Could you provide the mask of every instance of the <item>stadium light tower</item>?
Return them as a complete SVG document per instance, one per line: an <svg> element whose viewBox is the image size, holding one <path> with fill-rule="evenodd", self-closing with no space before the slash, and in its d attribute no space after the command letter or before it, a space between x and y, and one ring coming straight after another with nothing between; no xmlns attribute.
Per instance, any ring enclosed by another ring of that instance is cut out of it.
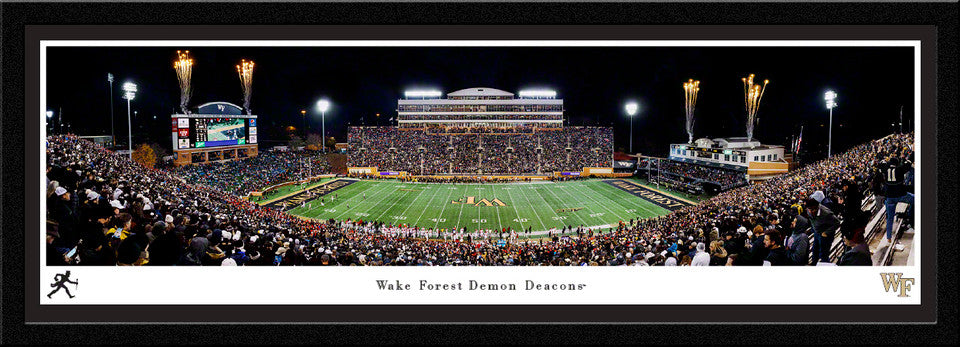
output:
<svg viewBox="0 0 960 347"><path fill-rule="evenodd" d="M630 152L633 153L633 148L632 144L633 136L633 119L637 112L639 108L638 103L634 102L629 102L625 105L625 109L630 119Z"/></svg>
<svg viewBox="0 0 960 347"><path fill-rule="evenodd" d="M826 102L826 106L829 110L829 119L828 142L828 158L832 155L832 112L833 108L837 106L835 99L837 98L837 94L832 90L826 92L824 98Z"/></svg>
<svg viewBox="0 0 960 347"><path fill-rule="evenodd" d="M130 104L131 100L135 98L135 95L137 91L137 85L131 82L125 82L122 87L125 93L124 97L127 101L128 105L128 148L131 161L132 159L132 131L131 112L131 108Z"/></svg>
<svg viewBox="0 0 960 347"><path fill-rule="evenodd" d="M306 111L305 110L301 110L302 120L304 139L305 142L308 135L306 127L305 119L305 115Z"/></svg>
<svg viewBox="0 0 960 347"><path fill-rule="evenodd" d="M326 142L325 127L325 113L329 108L331 104L327 99L322 99L318 101L317 106L318 109L321 113L322 125L322 142L321 144L323 149L323 153L327 153L325 142Z"/></svg>
<svg viewBox="0 0 960 347"><path fill-rule="evenodd" d="M113 74L108 72L107 77L109 85L109 102L111 118L111 147L115 147L115 141L114 120L114 110L112 98L112 84L114 80Z"/></svg>
<svg viewBox="0 0 960 347"><path fill-rule="evenodd" d="M52 118L54 114L54 112L50 110L46 111L46 116L48 121L47 121L50 125L51 134L53 131L53 127Z"/></svg>

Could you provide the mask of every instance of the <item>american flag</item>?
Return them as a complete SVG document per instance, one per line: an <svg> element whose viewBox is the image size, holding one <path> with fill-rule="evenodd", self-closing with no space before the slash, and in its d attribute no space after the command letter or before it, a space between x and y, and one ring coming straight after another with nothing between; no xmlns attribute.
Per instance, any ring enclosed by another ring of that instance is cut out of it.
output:
<svg viewBox="0 0 960 347"><path fill-rule="evenodd" d="M802 131L803 127L801 126L800 134L797 139L794 145L794 151L792 152L796 153L799 151L802 140Z"/></svg>

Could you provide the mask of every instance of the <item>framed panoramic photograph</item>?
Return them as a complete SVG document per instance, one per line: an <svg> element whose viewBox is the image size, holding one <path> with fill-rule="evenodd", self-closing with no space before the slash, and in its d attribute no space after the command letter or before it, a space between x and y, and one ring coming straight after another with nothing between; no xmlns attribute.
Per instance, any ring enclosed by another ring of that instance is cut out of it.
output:
<svg viewBox="0 0 960 347"><path fill-rule="evenodd" d="M933 327L944 307L937 291L956 281L952 274L941 274L937 256L955 235L940 232L944 191L956 183L942 181L943 140L953 132L956 103L944 101L945 81L956 91L956 55L945 59L943 22L914 21L922 10L898 25L853 22L837 27L826 19L802 25L754 22L732 25L645 22L573 23L408 23L394 20L268 25L126 22L99 24L20 22L22 66L9 70L23 77L23 85L3 88L23 93L4 105L5 132L22 130L19 151L4 167L23 168L23 180L5 180L5 197L22 198L18 218L4 210L4 226L16 217L22 228L5 228L4 257L18 253L19 291L7 291L12 276L4 276L4 306L22 304L21 327L81 329L87 324L221 324L232 329L249 324L328 324L345 329L358 324L499 324L511 329L527 324L613 324L639 328L652 324L817 324L874 325L904 323ZM362 4L289 7L263 3L260 8L310 10L332 14L373 9ZM383 5L399 14L464 9L456 5ZM205 4L197 11L235 10L252 6ZM639 11L638 4L604 4L597 9ZM513 9L554 9L560 5L513 4ZM378 331L379 343L406 333ZM763 14L772 7L753 4L751 8ZM655 14L671 8L648 3ZM631 338L615 334L596 342ZM425 336L420 342L455 340ZM18 336L20 342L50 338ZM357 332L355 342L374 337ZM143 9L169 9L154 3Z"/></svg>

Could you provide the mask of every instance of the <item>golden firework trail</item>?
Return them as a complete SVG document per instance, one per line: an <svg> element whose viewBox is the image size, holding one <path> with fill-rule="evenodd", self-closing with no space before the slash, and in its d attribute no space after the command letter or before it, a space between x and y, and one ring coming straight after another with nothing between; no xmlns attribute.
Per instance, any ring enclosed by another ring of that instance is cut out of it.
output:
<svg viewBox="0 0 960 347"><path fill-rule="evenodd" d="M755 84L754 81L755 74L750 74L749 76L742 79L744 87L745 107L747 115L747 122L746 127L748 139L752 139L757 112L764 93L769 80L764 80L763 85Z"/></svg>
<svg viewBox="0 0 960 347"><path fill-rule="evenodd" d="M683 87L685 91L685 104L686 124L686 128L688 135L688 143L693 143L694 112L696 105L700 81L691 79L687 82L683 83Z"/></svg>
<svg viewBox="0 0 960 347"><path fill-rule="evenodd" d="M189 56L189 51L183 51L177 50L177 59L174 63L174 68L177 74L181 91L180 102L181 111L185 114L189 113L188 104L192 94L192 88L191 84L193 61Z"/></svg>
<svg viewBox="0 0 960 347"><path fill-rule="evenodd" d="M250 105L250 99L252 92L252 77L254 66L254 62L252 61L241 60L241 64L236 66L240 80L243 92L244 100L243 106L246 110L248 114L251 114Z"/></svg>

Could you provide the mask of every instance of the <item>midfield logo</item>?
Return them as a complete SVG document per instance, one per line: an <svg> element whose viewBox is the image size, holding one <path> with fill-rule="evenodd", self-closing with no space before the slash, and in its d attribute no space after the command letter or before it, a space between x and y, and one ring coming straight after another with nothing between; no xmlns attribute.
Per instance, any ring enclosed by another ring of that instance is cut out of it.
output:
<svg viewBox="0 0 960 347"><path fill-rule="evenodd" d="M484 198L477 201L474 196L468 196L466 202L463 202L464 198L459 199L451 202L451 204L461 204L479 206L483 205L486 206L495 206L493 205L502 206L506 206L506 204L500 200L495 198L491 201Z"/></svg>
<svg viewBox="0 0 960 347"><path fill-rule="evenodd" d="M880 273L882 282L886 292L890 292L892 288L894 292L900 291L899 297L908 297L907 292L911 290L912 285L916 283L914 278L902 278L903 273Z"/></svg>

